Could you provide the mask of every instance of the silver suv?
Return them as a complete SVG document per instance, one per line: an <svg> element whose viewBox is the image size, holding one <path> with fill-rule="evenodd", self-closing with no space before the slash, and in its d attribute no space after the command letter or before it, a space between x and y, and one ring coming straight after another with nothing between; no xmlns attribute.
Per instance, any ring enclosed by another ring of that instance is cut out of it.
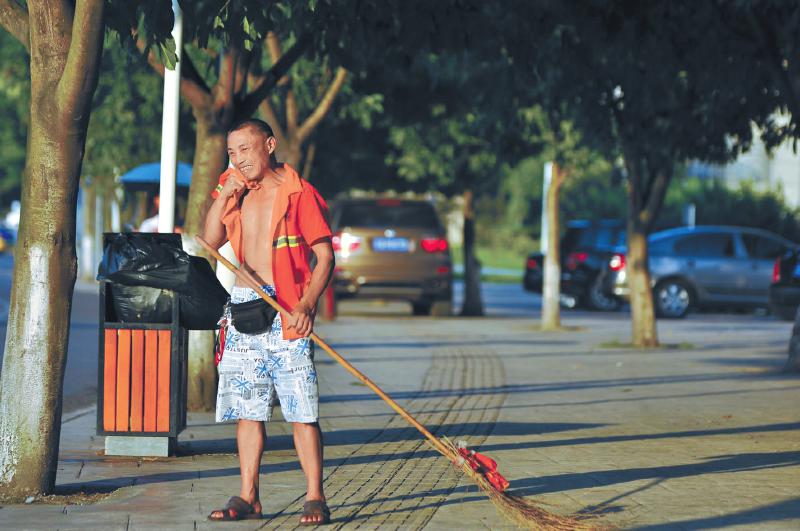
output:
<svg viewBox="0 0 800 531"><path fill-rule="evenodd" d="M768 307L768 293L776 257L797 245L773 233L757 229L728 226L698 226L672 229L652 234L649 239L649 266L656 310L660 317L683 318L693 306ZM624 299L630 298L627 280L625 248L619 248L611 258L608 265L610 272L606 286L609 292Z"/></svg>

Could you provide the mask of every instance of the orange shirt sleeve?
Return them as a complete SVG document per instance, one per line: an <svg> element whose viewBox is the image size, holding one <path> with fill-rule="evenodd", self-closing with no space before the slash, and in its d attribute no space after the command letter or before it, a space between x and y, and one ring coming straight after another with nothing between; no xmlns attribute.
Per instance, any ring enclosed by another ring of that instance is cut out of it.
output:
<svg viewBox="0 0 800 531"><path fill-rule="evenodd" d="M307 183L304 183L304 187L299 199L297 215L300 232L306 243L310 246L322 239L331 237L332 235L328 220L328 206L322 197L314 187Z"/></svg>

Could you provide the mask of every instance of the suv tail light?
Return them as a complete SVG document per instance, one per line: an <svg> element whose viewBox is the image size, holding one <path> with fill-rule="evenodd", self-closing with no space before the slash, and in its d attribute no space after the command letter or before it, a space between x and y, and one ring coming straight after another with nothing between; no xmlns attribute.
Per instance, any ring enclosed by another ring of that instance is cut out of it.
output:
<svg viewBox="0 0 800 531"><path fill-rule="evenodd" d="M361 238L347 232L339 232L332 237L332 245L334 252L343 258L346 258L358 250L361 244Z"/></svg>
<svg viewBox="0 0 800 531"><path fill-rule="evenodd" d="M420 244L424 251L430 253L442 252L446 252L448 248L447 240L443 238L425 238L420 241Z"/></svg>
<svg viewBox="0 0 800 531"><path fill-rule="evenodd" d="M584 252L574 252L569 254L566 263L567 269L573 270L577 268L579 264L584 262L588 259L588 254Z"/></svg>
<svg viewBox="0 0 800 531"><path fill-rule="evenodd" d="M618 272L625 268L626 262L625 255L617 253L612 256L609 262L609 268L613 271Z"/></svg>
<svg viewBox="0 0 800 531"><path fill-rule="evenodd" d="M774 263L772 277L772 283L778 283L781 279L781 259L779 256Z"/></svg>

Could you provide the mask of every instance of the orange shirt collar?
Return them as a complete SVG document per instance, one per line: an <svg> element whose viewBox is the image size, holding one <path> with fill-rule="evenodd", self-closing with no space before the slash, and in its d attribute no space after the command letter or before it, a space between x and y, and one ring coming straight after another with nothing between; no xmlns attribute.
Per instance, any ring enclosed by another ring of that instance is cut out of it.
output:
<svg viewBox="0 0 800 531"><path fill-rule="evenodd" d="M279 187L277 191L270 224L270 236L274 239L277 227L280 220L286 213L289 203L289 196L295 193L301 193L302 187L300 177L296 170L287 163L282 164L285 177L283 182Z"/></svg>

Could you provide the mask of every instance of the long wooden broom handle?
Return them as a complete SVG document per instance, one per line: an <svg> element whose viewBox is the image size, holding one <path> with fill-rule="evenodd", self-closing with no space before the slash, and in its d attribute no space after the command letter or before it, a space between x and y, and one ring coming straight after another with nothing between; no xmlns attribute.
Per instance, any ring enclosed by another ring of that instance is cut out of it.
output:
<svg viewBox="0 0 800 531"><path fill-rule="evenodd" d="M310 337L326 351L330 356L344 367L349 372L361 381L387 403L394 410L426 437L441 454L452 459L456 458L444 444L378 386L340 355L321 338L316 334L312 332ZM258 281L248 271L238 268L224 257L201 237L197 234L196 239L216 260L224 265L276 310L285 314L291 314L264 291Z"/></svg>

